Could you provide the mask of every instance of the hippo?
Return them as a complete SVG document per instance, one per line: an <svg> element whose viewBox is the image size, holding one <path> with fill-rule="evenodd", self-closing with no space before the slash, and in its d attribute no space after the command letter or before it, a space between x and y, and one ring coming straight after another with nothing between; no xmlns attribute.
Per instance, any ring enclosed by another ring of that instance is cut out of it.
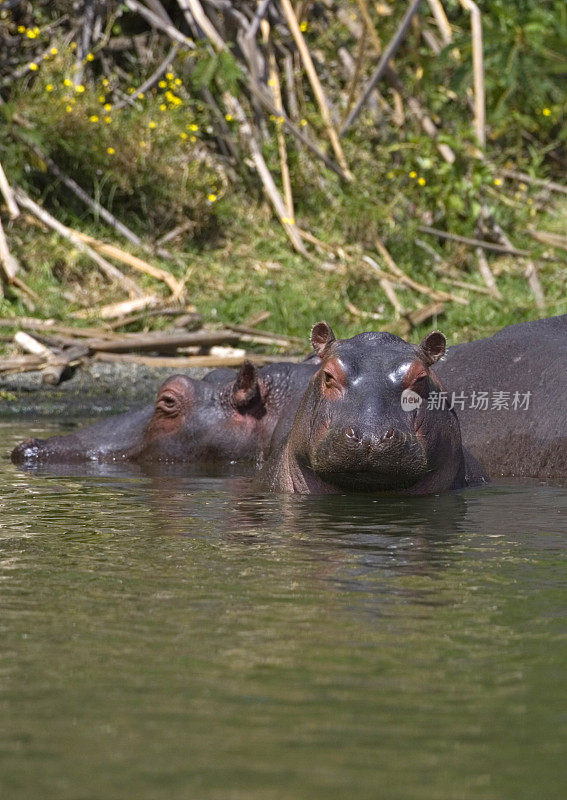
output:
<svg viewBox="0 0 567 800"><path fill-rule="evenodd" d="M311 342L322 364L309 382L295 414L285 414L276 428L267 459L255 480L255 488L312 494L352 491L422 495L483 483L484 475L476 462L463 452L457 415L450 408L430 409L427 402L430 391L442 389L432 368L446 352L446 338L438 331L431 332L417 347L390 333L362 333L350 339L338 340L327 322L318 322L312 330Z"/></svg>
<svg viewBox="0 0 567 800"><path fill-rule="evenodd" d="M219 370L207 380L195 380L182 374L169 377L159 389L155 404L107 419L64 436L56 436L46 440L31 439L23 442L14 449L11 456L14 463L21 464L107 462L217 462L254 461L266 451L281 410L304 388L317 367L316 360L312 359L300 364L282 363L269 365L260 369L247 360L233 378Z"/></svg>
<svg viewBox="0 0 567 800"><path fill-rule="evenodd" d="M567 379L564 374L567 363L567 314L508 326L491 337L450 347L444 360L436 366L437 375L443 383L448 404L452 406L458 415L464 447L478 459L491 477L508 476L567 480Z"/></svg>

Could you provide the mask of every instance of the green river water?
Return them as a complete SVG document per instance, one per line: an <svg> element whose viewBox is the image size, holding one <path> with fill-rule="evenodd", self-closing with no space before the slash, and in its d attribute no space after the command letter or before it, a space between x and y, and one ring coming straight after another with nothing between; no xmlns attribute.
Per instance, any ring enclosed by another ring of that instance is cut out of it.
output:
<svg viewBox="0 0 567 800"><path fill-rule="evenodd" d="M6 458L12 446L31 433L57 433L57 425L2 421L0 435L0 797L9 800L178 800L261 800L365 798L381 800L559 800L567 796L567 488L540 484L498 483L485 488L420 499L375 499L363 496L309 497L252 495L247 478L189 475L180 470L151 474L117 469L24 473Z"/></svg>

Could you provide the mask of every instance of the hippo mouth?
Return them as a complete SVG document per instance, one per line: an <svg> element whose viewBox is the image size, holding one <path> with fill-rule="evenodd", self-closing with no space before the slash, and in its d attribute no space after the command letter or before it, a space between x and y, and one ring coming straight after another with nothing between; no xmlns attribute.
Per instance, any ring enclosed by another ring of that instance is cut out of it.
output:
<svg viewBox="0 0 567 800"><path fill-rule="evenodd" d="M358 434L350 427L342 434L330 433L319 442L312 456L310 466L322 480L331 485L350 491L405 491L424 478L429 471L423 445L415 434L394 429L363 435Z"/></svg>

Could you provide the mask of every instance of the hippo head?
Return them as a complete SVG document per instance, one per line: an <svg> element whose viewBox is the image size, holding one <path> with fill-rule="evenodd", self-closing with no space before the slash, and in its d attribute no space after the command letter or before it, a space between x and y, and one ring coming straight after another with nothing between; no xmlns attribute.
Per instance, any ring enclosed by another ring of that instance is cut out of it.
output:
<svg viewBox="0 0 567 800"><path fill-rule="evenodd" d="M227 380L225 375L219 375L217 380L201 381L182 375L173 375L160 387L154 408L150 406L105 419L67 435L52 437L46 440L29 439L17 446L12 453L14 463L31 466L35 464L131 461L147 461L180 462L254 459L265 446L272 428L263 424L266 412L265 397L268 391L253 363L245 362L236 375Z"/></svg>
<svg viewBox="0 0 567 800"><path fill-rule="evenodd" d="M197 381L183 375L175 375L167 379L159 389L152 416L144 431L140 446L128 454L128 459L144 461L199 461L237 460L256 457L259 447L266 445L261 440L261 421L266 412L264 399L265 389L254 364L246 360L233 380L223 382Z"/></svg>
<svg viewBox="0 0 567 800"><path fill-rule="evenodd" d="M346 340L337 340L327 322L319 322L313 329L311 339L315 351L321 359L321 366L311 380L298 411L290 438L290 445L300 469L307 471L331 489L425 493L451 488L463 468L463 458L458 421L454 412L446 408L428 408L428 396L441 388L431 367L444 355L447 340L439 331L431 332L417 347L390 333L363 333Z"/></svg>

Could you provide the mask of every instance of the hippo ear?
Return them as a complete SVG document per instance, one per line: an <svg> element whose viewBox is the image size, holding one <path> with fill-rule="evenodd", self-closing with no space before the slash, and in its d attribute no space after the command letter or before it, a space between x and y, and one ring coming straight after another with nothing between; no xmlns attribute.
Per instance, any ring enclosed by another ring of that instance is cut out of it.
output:
<svg viewBox="0 0 567 800"><path fill-rule="evenodd" d="M245 360L239 370L233 384L232 393L232 398L234 405L238 410L249 406L260 393L258 369L252 362Z"/></svg>
<svg viewBox="0 0 567 800"><path fill-rule="evenodd" d="M419 357L426 366L431 366L441 359L445 352L446 348L446 338L440 331L433 331L422 340L419 346Z"/></svg>
<svg viewBox="0 0 567 800"><path fill-rule="evenodd" d="M311 334L311 343L318 356L322 356L325 349L336 340L336 338L330 326L327 322L323 321L314 325Z"/></svg>

